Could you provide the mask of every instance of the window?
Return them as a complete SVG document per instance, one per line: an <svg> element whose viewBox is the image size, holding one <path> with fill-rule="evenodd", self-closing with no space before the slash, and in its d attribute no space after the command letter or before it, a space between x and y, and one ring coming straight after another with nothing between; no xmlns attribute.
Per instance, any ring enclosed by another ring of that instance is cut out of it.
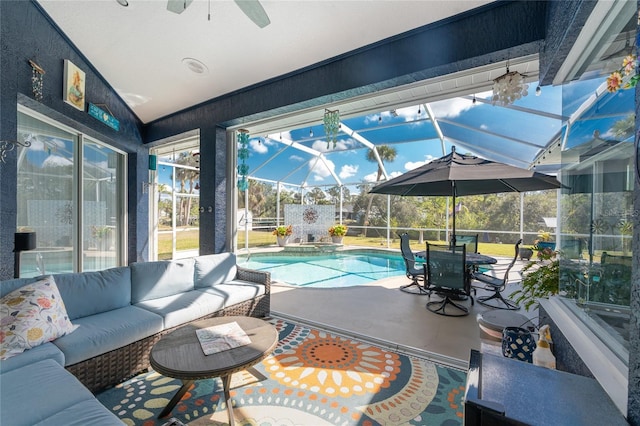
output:
<svg viewBox="0 0 640 426"><path fill-rule="evenodd" d="M32 230L36 232L37 246L35 250L22 253L20 277L26 277L49 273L76 272L91 270L100 270L120 265L124 263L124 185L125 155L89 137L19 106L18 121L18 139L31 144L28 148L20 148L18 155L17 202L18 231Z"/></svg>
<svg viewBox="0 0 640 426"><path fill-rule="evenodd" d="M151 193L151 211L155 213L155 217L150 222L153 226L155 253L152 258L160 260L181 258L199 255L200 183L199 154L199 137L191 137L153 150L151 154L157 155L157 171L151 173L150 180L153 184Z"/></svg>

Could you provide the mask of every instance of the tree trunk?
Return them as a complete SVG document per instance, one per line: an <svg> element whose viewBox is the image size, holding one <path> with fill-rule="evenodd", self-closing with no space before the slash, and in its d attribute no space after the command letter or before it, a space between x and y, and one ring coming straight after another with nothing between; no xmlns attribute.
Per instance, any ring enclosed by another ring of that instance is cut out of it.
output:
<svg viewBox="0 0 640 426"><path fill-rule="evenodd" d="M367 235L367 230L369 219L369 217L371 209L374 196L374 194L370 194L367 208L365 212L365 215L363 224L364 228L363 229L363 233L366 238ZM377 183L378 183L382 174L382 170L378 167L376 182Z"/></svg>

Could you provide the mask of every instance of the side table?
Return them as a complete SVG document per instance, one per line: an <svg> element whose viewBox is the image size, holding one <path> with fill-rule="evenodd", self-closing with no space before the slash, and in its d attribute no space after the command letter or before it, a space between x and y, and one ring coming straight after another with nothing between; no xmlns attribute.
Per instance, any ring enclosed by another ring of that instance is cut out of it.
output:
<svg viewBox="0 0 640 426"><path fill-rule="evenodd" d="M167 416L188 390L195 380L207 379L218 377L222 378L225 399L227 407L230 426L235 425L230 396L230 383L232 374L248 368L258 363L271 354L278 342L278 332L274 326L263 320L256 318L240 316L218 317L194 322L165 335L155 344L150 353L150 364L155 371L165 376L182 380L183 385L160 414L159 418ZM196 334L196 329L230 323L235 321L247 334L251 340L251 344L205 356L200 343Z"/></svg>

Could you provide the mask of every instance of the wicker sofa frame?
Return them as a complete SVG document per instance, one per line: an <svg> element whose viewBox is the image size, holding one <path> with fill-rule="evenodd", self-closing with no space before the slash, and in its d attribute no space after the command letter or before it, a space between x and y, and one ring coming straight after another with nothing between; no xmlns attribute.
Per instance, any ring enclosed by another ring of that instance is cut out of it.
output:
<svg viewBox="0 0 640 426"><path fill-rule="evenodd" d="M70 372L93 393L106 389L132 377L150 367L149 354L154 344L164 335L184 325L179 326L164 330L156 334L81 362L67 366L66 369ZM263 284L265 288L265 294L244 302L222 309L211 314L194 320L195 321L214 317L227 316L249 316L261 318L269 316L270 312L270 300L271 282L270 273L237 267L237 279Z"/></svg>

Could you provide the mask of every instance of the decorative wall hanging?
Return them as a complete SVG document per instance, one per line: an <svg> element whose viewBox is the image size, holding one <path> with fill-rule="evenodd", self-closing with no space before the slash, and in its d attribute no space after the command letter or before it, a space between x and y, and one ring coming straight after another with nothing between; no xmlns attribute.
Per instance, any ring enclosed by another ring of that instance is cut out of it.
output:
<svg viewBox="0 0 640 426"><path fill-rule="evenodd" d="M249 132L243 129L239 129L237 133L238 153L238 189L241 191L246 191L249 186L247 177L249 169L249 165L245 163L248 158L249 154L248 148L249 138Z"/></svg>
<svg viewBox="0 0 640 426"><path fill-rule="evenodd" d="M31 142L28 140L23 141L25 142L6 140L0 140L0 162L5 163L6 161L6 157L7 153L13 150L17 146L21 146L27 148L31 146Z"/></svg>
<svg viewBox="0 0 640 426"><path fill-rule="evenodd" d="M316 209L312 207L311 207L304 209L303 216L303 221L308 224L314 224L318 219L319 215Z"/></svg>
<svg viewBox="0 0 640 426"><path fill-rule="evenodd" d="M106 125L119 132L119 121L113 115L109 109L105 104L98 104L105 108L108 112L108 113L96 105L89 102L88 114Z"/></svg>
<svg viewBox="0 0 640 426"><path fill-rule="evenodd" d="M332 111L325 108L325 112L323 120L324 128L325 133L327 142L327 148L329 148L331 143L333 143L333 148L337 147L336 146L337 140L337 136L340 130L340 123L339 110Z"/></svg>
<svg viewBox="0 0 640 426"><path fill-rule="evenodd" d="M516 71L510 72L508 63L507 61L506 73L502 75L494 80L493 91L492 104L497 105L506 106L511 104L517 100L528 95L528 84L525 83L525 78L526 76Z"/></svg>
<svg viewBox="0 0 640 426"><path fill-rule="evenodd" d="M65 59L64 64L63 101L84 112L85 98L85 73L70 61Z"/></svg>
<svg viewBox="0 0 640 426"><path fill-rule="evenodd" d="M43 76L45 73L44 69L39 66L38 64L31 60L28 61L32 68L32 75L31 79L32 85L32 91L34 98L38 101L42 101L43 97Z"/></svg>
<svg viewBox="0 0 640 426"><path fill-rule="evenodd" d="M607 90L612 93L614 93L621 89L629 89L635 87L640 79L640 75L637 71L638 67L638 60L636 56L631 54L623 58L621 68L611 73L607 79Z"/></svg>

